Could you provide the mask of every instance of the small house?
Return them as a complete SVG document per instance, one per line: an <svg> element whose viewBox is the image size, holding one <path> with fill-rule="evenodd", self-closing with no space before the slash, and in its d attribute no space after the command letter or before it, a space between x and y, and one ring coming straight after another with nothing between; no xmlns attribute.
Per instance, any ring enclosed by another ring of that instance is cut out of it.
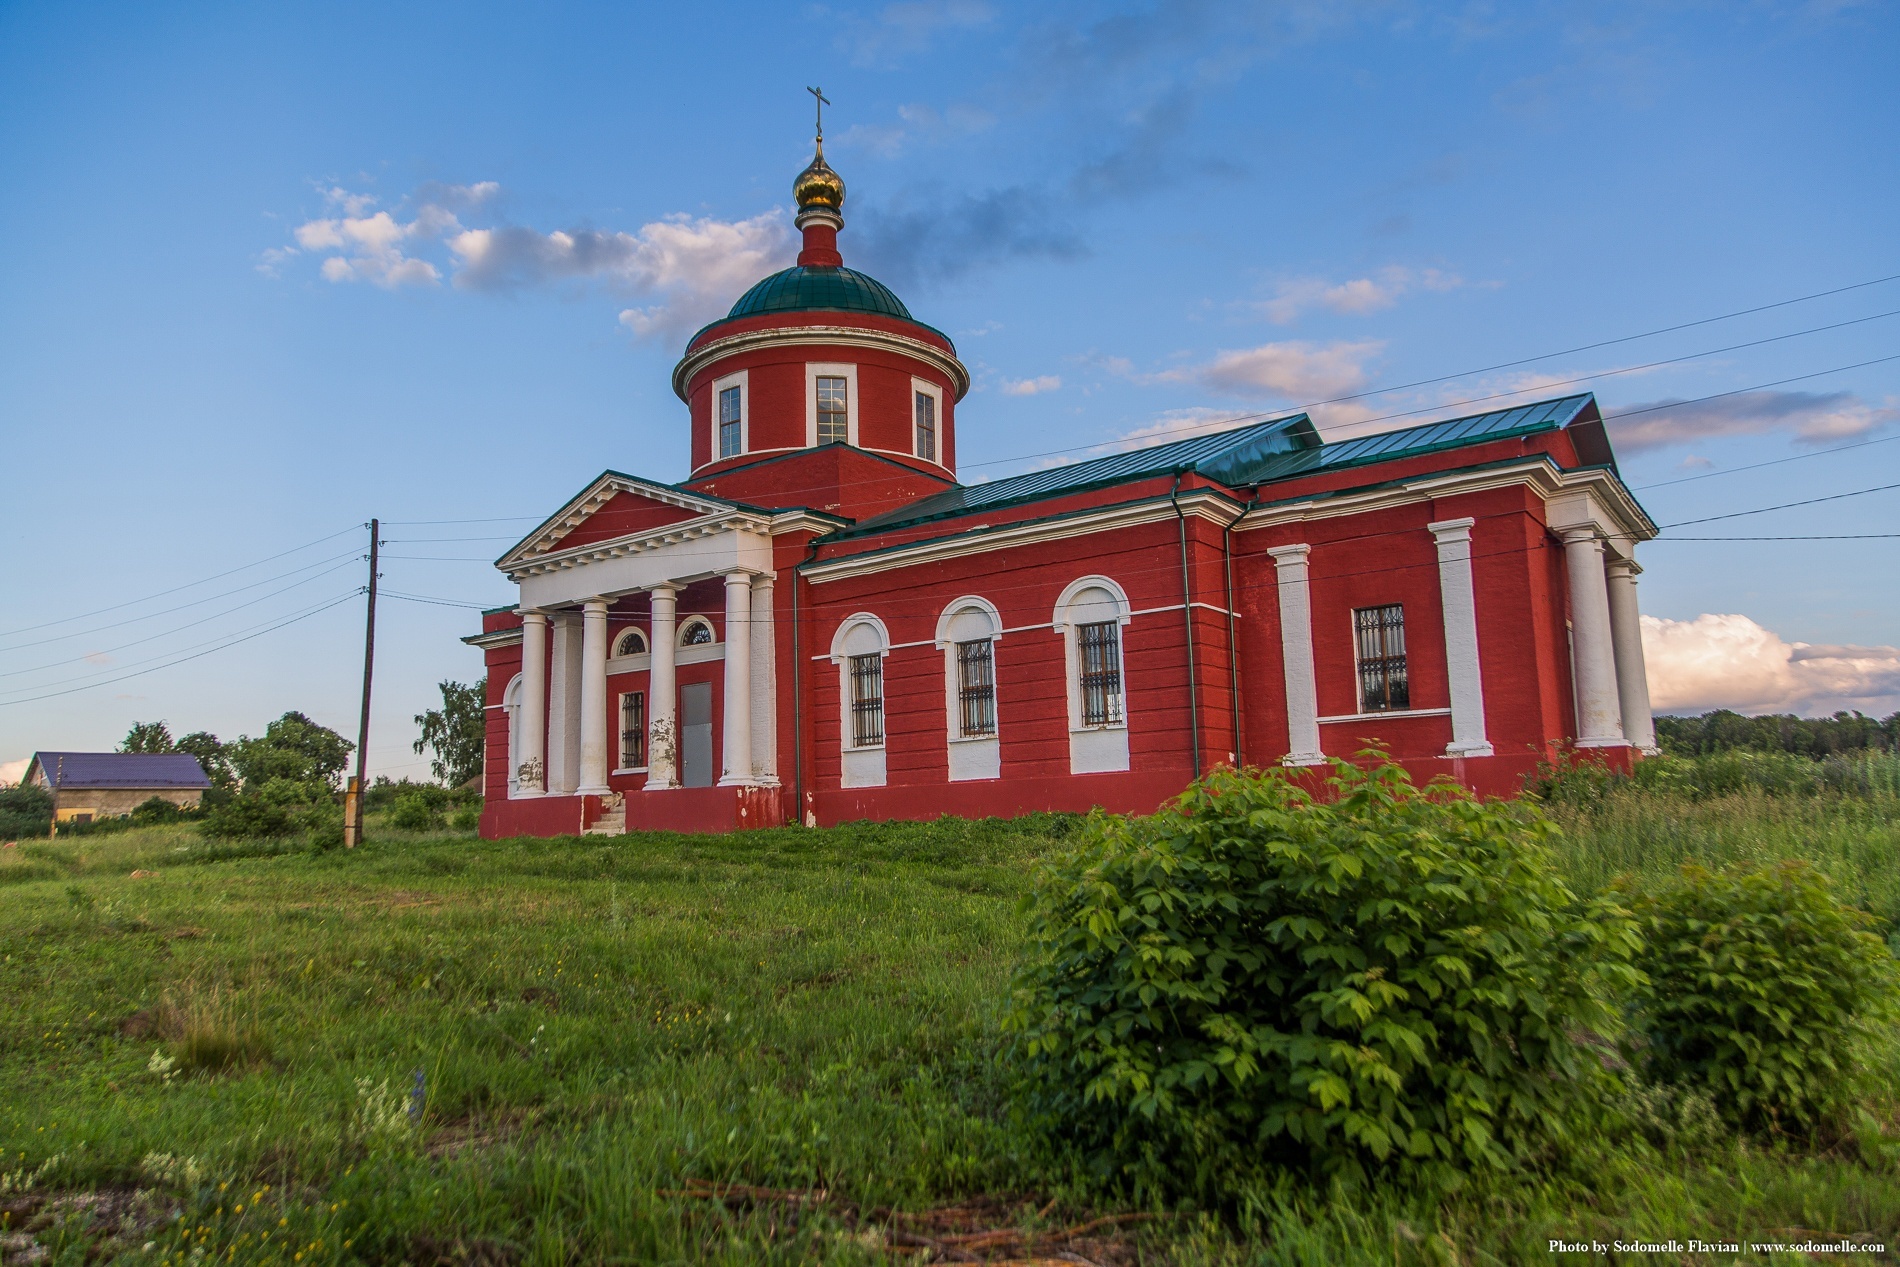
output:
<svg viewBox="0 0 1900 1267"><path fill-rule="evenodd" d="M184 752L163 754L71 752L37 752L30 761L23 783L45 787L53 795L55 821L85 823L108 817L122 817L154 796L187 809L196 808L211 783L196 757Z"/></svg>

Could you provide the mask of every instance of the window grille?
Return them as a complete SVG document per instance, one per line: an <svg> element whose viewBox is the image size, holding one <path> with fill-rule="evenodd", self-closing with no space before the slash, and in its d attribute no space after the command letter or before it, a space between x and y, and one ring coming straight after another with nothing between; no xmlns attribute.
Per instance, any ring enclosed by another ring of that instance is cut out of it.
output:
<svg viewBox="0 0 1900 1267"><path fill-rule="evenodd" d="M821 376L816 379L817 405L817 440L819 444L849 442L847 378L840 376Z"/></svg>
<svg viewBox="0 0 1900 1267"><path fill-rule="evenodd" d="M1409 708L1409 688L1405 648L1402 605L1394 604L1355 610L1354 614L1361 708L1365 713Z"/></svg>
<svg viewBox="0 0 1900 1267"><path fill-rule="evenodd" d="M852 746L857 748L880 746L884 741L884 725L882 679L882 654L874 652L850 657L852 738Z"/></svg>
<svg viewBox="0 0 1900 1267"><path fill-rule="evenodd" d="M1083 725L1118 725L1122 719L1122 689L1119 644L1119 624L1114 621L1080 624L1076 629Z"/></svg>
<svg viewBox="0 0 1900 1267"><path fill-rule="evenodd" d="M915 401L916 454L920 459L936 461L936 398L926 392L916 392Z"/></svg>
<svg viewBox="0 0 1900 1267"><path fill-rule="evenodd" d="M645 635L636 628L629 628L619 636L614 654L617 658L645 653L648 649Z"/></svg>
<svg viewBox="0 0 1900 1267"><path fill-rule="evenodd" d="M696 618L686 623L678 639L681 646L711 645L715 640L713 630L705 620Z"/></svg>
<svg viewBox="0 0 1900 1267"><path fill-rule="evenodd" d="M720 390L718 427L719 457L724 458L740 454L742 441L740 387L734 386Z"/></svg>
<svg viewBox="0 0 1900 1267"><path fill-rule="evenodd" d="M993 736L996 732L996 706L992 639L980 639L956 643L958 677L959 729L960 736L965 738Z"/></svg>
<svg viewBox="0 0 1900 1267"><path fill-rule="evenodd" d="M644 692L632 692L622 695L621 714L621 768L640 768L647 766L647 728Z"/></svg>

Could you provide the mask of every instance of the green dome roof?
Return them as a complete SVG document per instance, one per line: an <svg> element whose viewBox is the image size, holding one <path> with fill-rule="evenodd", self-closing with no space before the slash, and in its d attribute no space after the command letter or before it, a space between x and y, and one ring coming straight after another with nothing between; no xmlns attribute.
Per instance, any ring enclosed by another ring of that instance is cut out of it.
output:
<svg viewBox="0 0 1900 1267"><path fill-rule="evenodd" d="M885 285L866 275L845 267L811 267L795 266L770 276L753 286L737 301L728 314L727 320L750 316L803 311L838 311L882 315L914 322L904 303Z"/></svg>

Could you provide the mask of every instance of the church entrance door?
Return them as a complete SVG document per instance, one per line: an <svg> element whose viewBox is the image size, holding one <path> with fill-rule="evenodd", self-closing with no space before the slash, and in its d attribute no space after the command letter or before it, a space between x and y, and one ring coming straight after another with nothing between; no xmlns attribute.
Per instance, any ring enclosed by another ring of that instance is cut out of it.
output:
<svg viewBox="0 0 1900 1267"><path fill-rule="evenodd" d="M679 692L681 735L681 784L686 787L709 787L714 783L712 717L712 689L710 683L694 683L681 686Z"/></svg>

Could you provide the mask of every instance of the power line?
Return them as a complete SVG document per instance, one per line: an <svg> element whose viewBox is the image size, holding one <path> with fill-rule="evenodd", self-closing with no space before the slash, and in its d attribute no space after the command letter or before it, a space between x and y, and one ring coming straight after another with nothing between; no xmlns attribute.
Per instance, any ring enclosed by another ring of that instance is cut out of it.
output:
<svg viewBox="0 0 1900 1267"><path fill-rule="evenodd" d="M260 560L210 576L136 599L123 601L106 607L0 633L0 638L8 638L20 633L29 632L96 616L195 587L288 556L356 530L352 526Z"/></svg>
<svg viewBox="0 0 1900 1267"><path fill-rule="evenodd" d="M1701 474L1633 486L1633 491L1637 491L1695 481L1821 456L1827 456L1879 444L1890 443L1900 439L1897 435L1798 454L1771 460L1707 472Z"/></svg>
<svg viewBox="0 0 1900 1267"><path fill-rule="evenodd" d="M1817 535L1708 537L1668 537L1655 539L1667 542L1728 542L1783 541L1855 540L1900 538L1900 533L1870 533L1866 534L1839 534Z"/></svg>
<svg viewBox="0 0 1900 1267"><path fill-rule="evenodd" d="M93 655L109 654L173 635L234 613L283 594L337 571L353 562L352 557L282 588L188 623L126 643L25 669L11 670L0 674L0 679L35 672L89 658ZM59 641L80 635L72 634L48 641Z"/></svg>
<svg viewBox="0 0 1900 1267"><path fill-rule="evenodd" d="M330 556L280 574L172 607L89 628L53 636L0 649L8 653L138 623L193 608L272 583L311 569L361 556L353 550L339 555Z"/></svg>
<svg viewBox="0 0 1900 1267"><path fill-rule="evenodd" d="M1733 512L1665 525L1658 526L1665 529L1718 521L1833 501L1896 489L1900 489L1900 483L1881 486L1748 510Z"/></svg>
<svg viewBox="0 0 1900 1267"><path fill-rule="evenodd" d="M1885 312L1670 358L1565 379L1549 381L1535 386L1470 398L1463 401L1437 405L1362 420L1352 425L1398 417L1402 417L1512 396L1524 395L1601 378L1639 372L1836 329L1900 315L1900 309ZM1245 414L1193 425L1182 430L1195 431L1278 416L1289 416L1330 404L1342 403L1492 371L1506 365L1442 376L1410 383L1378 388L1269 411ZM1006 462L1062 455L1121 442L1105 441L1038 453L965 464L969 467L991 466ZM1540 356L1529 361L1549 358Z"/></svg>
<svg viewBox="0 0 1900 1267"><path fill-rule="evenodd" d="M173 660L168 663L118 677L33 696L0 701L0 708L58 697L151 674L220 651L309 618L357 596L364 591L359 587L316 608L286 619L267 628L229 640L215 647Z"/></svg>

